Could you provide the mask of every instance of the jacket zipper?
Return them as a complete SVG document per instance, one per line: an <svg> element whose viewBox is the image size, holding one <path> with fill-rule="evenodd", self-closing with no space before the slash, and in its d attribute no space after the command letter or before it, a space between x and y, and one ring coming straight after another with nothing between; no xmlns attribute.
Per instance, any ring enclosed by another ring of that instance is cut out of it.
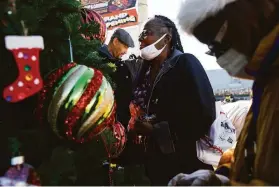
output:
<svg viewBox="0 0 279 187"><path fill-rule="evenodd" d="M149 107L150 103L153 93L154 89L157 84L161 79L164 74L168 72L171 68L168 68L168 69L161 73L161 76L159 73L155 80L153 85L152 88L148 102L147 107L147 115L149 115Z"/></svg>
<svg viewBox="0 0 279 187"><path fill-rule="evenodd" d="M173 66L172 65L168 65L168 69L167 67L160 75L160 71L156 78L152 87L152 88L148 102L147 107L147 115L149 115L149 109L150 101L152 97L153 92L156 85L160 80L163 75L167 73L170 69L172 69ZM176 57L176 56L174 57L167 60L167 61L170 60L174 60L172 59ZM177 62L179 59L179 58L175 61Z"/></svg>

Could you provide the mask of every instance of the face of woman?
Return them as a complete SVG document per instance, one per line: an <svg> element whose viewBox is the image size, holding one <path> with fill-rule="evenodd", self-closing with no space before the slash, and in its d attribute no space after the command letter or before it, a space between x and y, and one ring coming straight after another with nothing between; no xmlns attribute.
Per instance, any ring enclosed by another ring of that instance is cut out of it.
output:
<svg viewBox="0 0 279 187"><path fill-rule="evenodd" d="M156 18L152 19L146 23L142 32L139 37L140 47L140 49L142 49L156 42L161 38L162 38L155 46L157 50L158 50L162 49L166 44L168 48L170 41L170 37L171 36L167 35L163 38L161 37L165 35L163 34L168 34L168 29L161 23L156 19L154 19Z"/></svg>

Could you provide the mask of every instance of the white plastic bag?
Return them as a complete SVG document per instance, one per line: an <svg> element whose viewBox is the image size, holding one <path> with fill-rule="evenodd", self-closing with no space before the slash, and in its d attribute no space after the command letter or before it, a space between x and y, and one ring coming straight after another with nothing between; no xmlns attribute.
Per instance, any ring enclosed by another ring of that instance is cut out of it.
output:
<svg viewBox="0 0 279 187"><path fill-rule="evenodd" d="M236 137L238 138L242 129L247 115L252 103L251 99L250 101L239 101L232 103L225 104L221 106L223 110L226 114L228 118L229 118L236 129Z"/></svg>
<svg viewBox="0 0 279 187"><path fill-rule="evenodd" d="M196 143L197 155L198 159L205 163L210 165L217 166L224 151L233 147L233 146L236 142L236 130L234 126L231 121L227 118L226 114L222 111L218 105L218 103L216 103L217 112L220 114L216 116L216 119L212 125L209 134L202 138L198 141Z"/></svg>

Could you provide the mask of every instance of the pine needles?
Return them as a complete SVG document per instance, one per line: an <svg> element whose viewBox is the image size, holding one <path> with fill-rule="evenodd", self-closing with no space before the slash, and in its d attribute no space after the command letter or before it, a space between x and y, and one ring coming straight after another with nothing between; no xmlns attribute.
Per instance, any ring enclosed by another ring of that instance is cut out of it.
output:
<svg viewBox="0 0 279 187"><path fill-rule="evenodd" d="M74 62L96 68L102 71L105 76L110 80L109 74L116 69L108 64L105 64L103 60L98 55L97 51L101 45L100 40L86 40L83 36L91 36L99 33L100 26L96 22L82 24L81 16L82 7L79 1L73 0L35 0L31 1L27 0L19 0L16 2L17 8L16 14L7 15L9 25L6 32L12 34L22 35L23 31L21 27L18 23L23 20L28 30L28 35L40 35L44 37L45 48L41 53L40 64L41 74L44 76L55 69L60 67L70 62L70 49L68 39L70 35L73 50Z"/></svg>

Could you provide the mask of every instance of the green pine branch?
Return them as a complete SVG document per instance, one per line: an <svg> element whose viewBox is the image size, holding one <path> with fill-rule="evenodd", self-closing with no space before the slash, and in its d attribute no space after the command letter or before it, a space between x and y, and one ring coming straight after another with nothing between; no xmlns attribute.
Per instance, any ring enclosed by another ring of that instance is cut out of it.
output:
<svg viewBox="0 0 279 187"><path fill-rule="evenodd" d="M8 139L10 150L11 154L12 152L12 157L17 156L20 154L20 150L21 144L16 137L12 137Z"/></svg>
<svg viewBox="0 0 279 187"><path fill-rule="evenodd" d="M96 22L82 24L81 19L81 15L82 7L79 1L73 0L35 0L31 1L27 0L17 0L16 4L17 8L16 14L9 15L5 14L5 20L9 26L4 27L6 34L14 34L21 35L23 34L21 21L24 21L25 25L28 29L28 35L40 35L44 37L45 48L41 53L40 63L41 65L41 71L44 76L55 69L69 63L70 57L68 37L71 36L72 44L74 52L74 61L77 63L93 67L101 70L104 74L110 80L109 74L114 71L114 68L109 65L104 65L104 61L100 58L96 52L101 45L100 41L93 39L89 41L83 38L81 35L88 37L99 33L100 26ZM6 9L2 9L1 8L3 15Z"/></svg>
<svg viewBox="0 0 279 187"><path fill-rule="evenodd" d="M81 35L90 36L99 33L99 25L93 22L89 24L82 24L81 19L81 3L75 0L17 0L16 5L17 11L13 14L7 14L7 0L3 2L0 0L0 28L1 36L12 35L23 35L23 29L21 23L23 20L28 30L28 35L39 35L43 36L45 49L40 53L40 70L43 77L45 77L51 72L70 62L69 40L68 39L70 35L73 49L74 59L76 63L86 65L101 70L108 80L113 84L109 75L115 70L114 65L105 63L99 55L97 51L101 45L100 41L95 39L89 40L84 39ZM14 138L10 138L10 146L12 155L17 155L20 151L26 158L29 163L38 169L39 174L41 174L44 185L66 185L81 184L102 185L106 175L102 168L102 162L107 156L101 141L93 141L89 144L81 146L74 150L74 153L69 155L67 146L50 132L46 132L46 128L38 128L37 120L29 120L34 118L34 112L26 112L27 115L22 114L22 110L12 110L15 105L8 105L9 111L14 111L18 119L11 122L8 117L3 120L1 131L6 133L6 126L12 125L15 128L22 124L22 129L16 129L20 132L15 133L12 127L8 133L17 135L20 139ZM14 64L13 68L16 68L15 63L13 58L5 58L5 63L1 62L1 68L3 70L3 77L9 77L11 73L10 64ZM31 100L27 100L19 104L24 111L34 111L37 101ZM3 53L11 55L10 52L5 49L3 44L0 53L0 58ZM22 131L27 126L35 130L31 132Z"/></svg>

